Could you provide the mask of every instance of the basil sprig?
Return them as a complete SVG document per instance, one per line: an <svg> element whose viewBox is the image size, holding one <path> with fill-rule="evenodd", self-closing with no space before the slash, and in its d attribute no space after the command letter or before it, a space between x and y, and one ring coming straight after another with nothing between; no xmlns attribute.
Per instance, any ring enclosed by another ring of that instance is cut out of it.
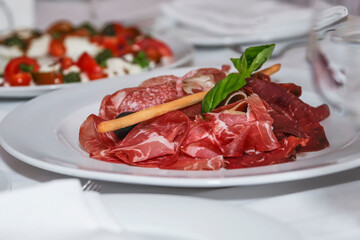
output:
<svg viewBox="0 0 360 240"><path fill-rule="evenodd" d="M113 58L113 55L111 51L112 50L106 49L96 55L95 60L101 67L106 67L106 61L111 58Z"/></svg>
<svg viewBox="0 0 360 240"><path fill-rule="evenodd" d="M149 67L150 63L149 59L147 57L145 52L143 51L139 51L137 55L135 57L133 61L133 62L137 64L142 68L144 69L145 68Z"/></svg>
<svg viewBox="0 0 360 240"><path fill-rule="evenodd" d="M234 66L240 73L231 73L225 78L220 81L206 94L202 102L202 113L206 113L216 108L217 105L223 100L231 93L238 90L246 85L246 78L250 77L252 73L260 68L270 57L275 47L275 44L268 45L264 45L260 46L250 47L245 50L243 54L240 58L230 58Z"/></svg>
<svg viewBox="0 0 360 240"><path fill-rule="evenodd" d="M24 63L22 63L19 65L19 69L23 72L31 72L29 73L33 72L34 68L34 66L30 64L28 65Z"/></svg>

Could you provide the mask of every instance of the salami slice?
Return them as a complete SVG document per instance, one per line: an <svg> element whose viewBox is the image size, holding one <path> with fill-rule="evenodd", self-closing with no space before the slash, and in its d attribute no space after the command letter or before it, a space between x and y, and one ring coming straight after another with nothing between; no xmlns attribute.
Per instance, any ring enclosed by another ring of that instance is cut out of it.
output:
<svg viewBox="0 0 360 240"><path fill-rule="evenodd" d="M177 92L176 87L172 84L168 82L161 85L157 85L149 87L140 87L123 89L118 91L111 95L106 96L103 100L101 104L99 112L99 116L105 120L115 119L120 113L125 112L134 112L158 105L163 103L167 100L177 97Z"/></svg>

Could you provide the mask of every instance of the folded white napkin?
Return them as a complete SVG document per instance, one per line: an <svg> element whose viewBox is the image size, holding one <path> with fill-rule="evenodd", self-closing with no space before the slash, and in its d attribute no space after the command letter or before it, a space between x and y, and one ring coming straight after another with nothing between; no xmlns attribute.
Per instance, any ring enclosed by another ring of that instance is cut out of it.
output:
<svg viewBox="0 0 360 240"><path fill-rule="evenodd" d="M68 180L60 180L38 185L34 187L16 190L11 192L5 192L0 194L0 239L17 240L31 239L42 240L91 240L104 239L108 240L117 239L130 239L132 238L122 237L123 229L120 225L109 216L102 202L98 193L92 192L83 192L79 181L74 179Z"/></svg>
<svg viewBox="0 0 360 240"><path fill-rule="evenodd" d="M245 39L267 40L276 38L293 37L307 33L311 26L312 10L309 8L274 0L224 0L220 1L216 0L184 0L180 1L174 1L167 3L162 6L162 12L166 17L168 23L177 24L178 28L202 32L214 36L244 36ZM337 21L347 15L347 8L340 6L332 6L324 13L325 19L318 28L321 28ZM168 27L170 31L175 27L161 25L163 28ZM164 32L164 29L159 30Z"/></svg>

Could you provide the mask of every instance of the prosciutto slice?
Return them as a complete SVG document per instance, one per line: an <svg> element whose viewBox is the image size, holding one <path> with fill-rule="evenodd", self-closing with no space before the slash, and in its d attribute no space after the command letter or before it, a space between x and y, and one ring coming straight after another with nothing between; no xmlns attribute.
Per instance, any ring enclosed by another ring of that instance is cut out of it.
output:
<svg viewBox="0 0 360 240"><path fill-rule="evenodd" d="M130 165L137 165L154 167L154 165L158 167L169 165L175 161L178 153L178 150L189 130L190 121L188 117L179 111L175 111L153 119L144 122L138 125L117 145L110 151L114 154L122 161Z"/></svg>
<svg viewBox="0 0 360 240"><path fill-rule="evenodd" d="M90 157L101 160L113 162L118 162L114 155L109 150L116 145L119 141L115 134L113 132L103 133L98 133L97 128L98 124L104 120L93 114L91 114L83 123L80 128L79 133L79 140L80 144L90 155Z"/></svg>
<svg viewBox="0 0 360 240"><path fill-rule="evenodd" d="M205 114L206 120L197 119L191 128L181 150L188 155L197 158L206 158L210 159L220 155L224 157L234 157L241 156L246 150L263 151L272 151L280 146L273 132L271 127L273 120L268 113L260 98L256 95L253 95L243 101L248 105L247 112L237 112L233 113L229 112L211 113ZM240 101L238 105L243 104Z"/></svg>

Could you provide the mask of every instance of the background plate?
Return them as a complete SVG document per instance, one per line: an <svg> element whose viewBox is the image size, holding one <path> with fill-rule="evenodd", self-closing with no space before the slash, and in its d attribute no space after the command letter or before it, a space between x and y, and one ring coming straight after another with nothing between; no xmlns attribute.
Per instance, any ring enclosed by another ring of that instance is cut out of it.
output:
<svg viewBox="0 0 360 240"><path fill-rule="evenodd" d="M172 50L174 55L174 62L171 63L164 66L159 67L153 70L158 70L177 67L181 66L188 62L192 60L193 56L193 47L188 43L178 38L173 37L169 36L165 36L157 35L156 37L161 40L168 44ZM70 84L48 85L37 86L19 87L0 87L0 98L30 98L58 89L71 87L77 85L82 85L85 83L76 83L74 84ZM120 80L123 78L116 78ZM0 61L3 61L0 57ZM1 66L5 64L0 64Z"/></svg>
<svg viewBox="0 0 360 240"><path fill-rule="evenodd" d="M181 69L154 71L146 74L129 76L125 78L104 80L90 83L85 85L53 92L34 99L19 107L5 117L0 126L0 142L4 149L17 158L34 166L51 171L74 176L117 182L178 187L218 187L270 183L302 179L341 171L360 166L360 139L357 132L352 128L351 121L333 111L328 119L322 122L331 145L325 150L313 153L299 154L297 161L293 162L269 166L244 169L209 171L178 171L136 167L105 162L89 158L87 153L80 147L78 139L79 127L89 114L98 112L100 102L104 96L122 88L136 86L144 80L155 76L171 74L181 76L193 68L183 68ZM311 93L307 72L296 69L289 69L283 68L280 72L273 76L273 80L289 81L303 85L304 89L303 99L307 102L316 106L322 103L315 93Z"/></svg>

